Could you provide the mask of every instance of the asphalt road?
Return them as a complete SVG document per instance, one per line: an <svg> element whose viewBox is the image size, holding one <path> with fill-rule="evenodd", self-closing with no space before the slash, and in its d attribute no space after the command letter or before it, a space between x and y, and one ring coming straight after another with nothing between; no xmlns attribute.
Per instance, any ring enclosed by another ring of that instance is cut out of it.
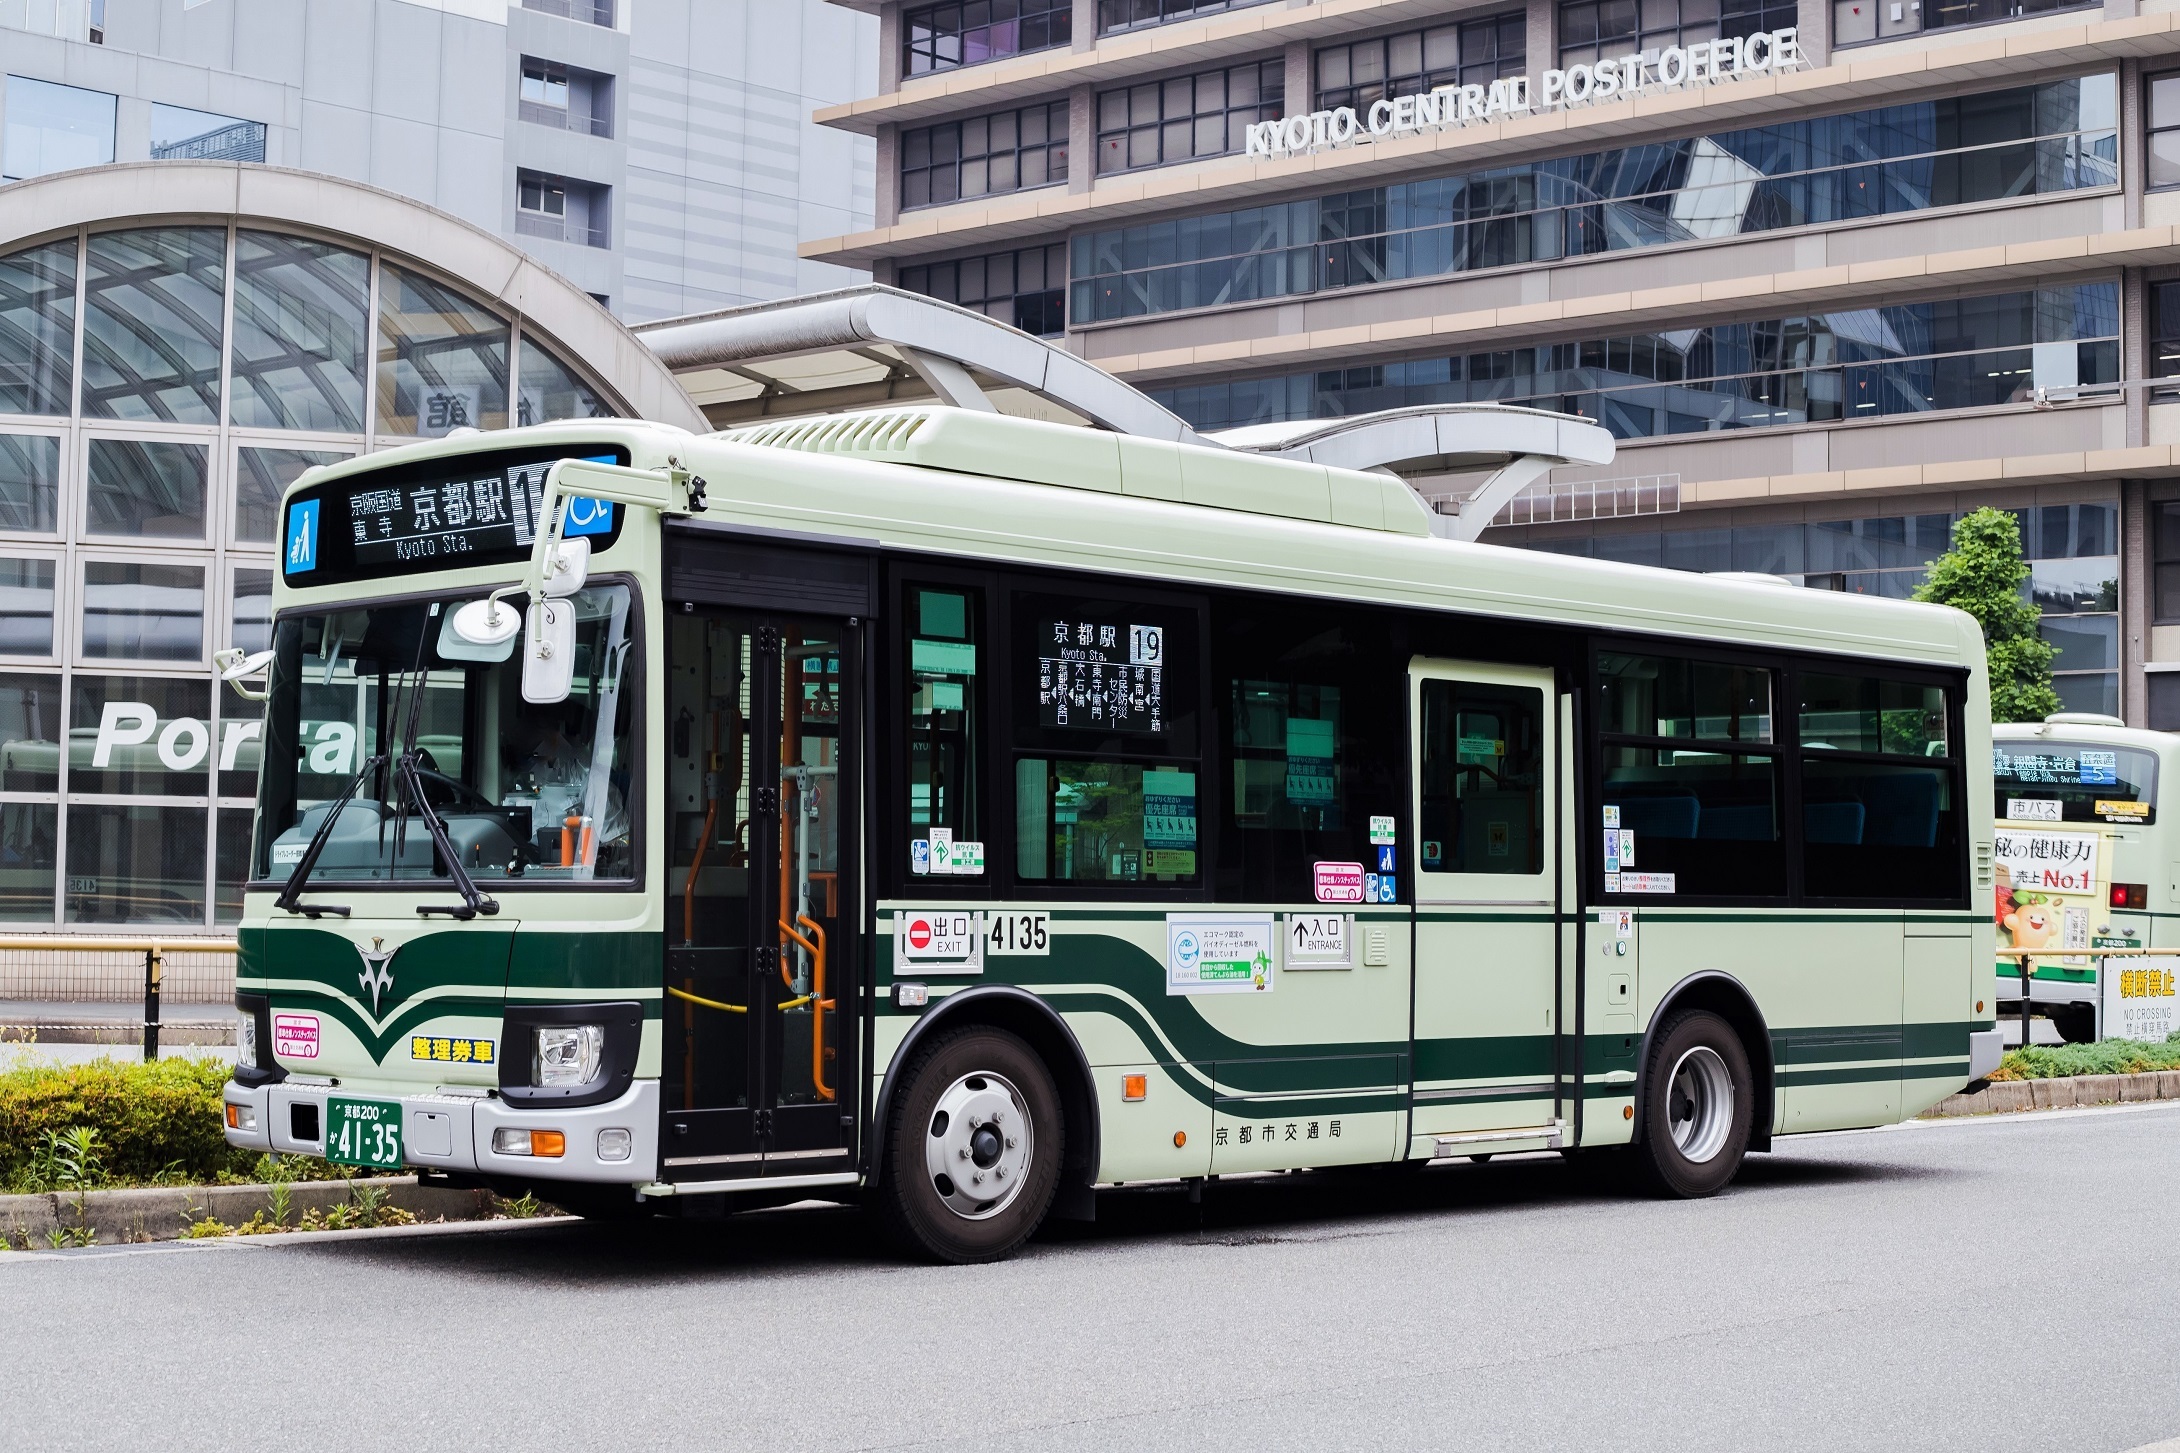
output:
<svg viewBox="0 0 2180 1453"><path fill-rule="evenodd" d="M1200 1207L1163 1192L1106 1196L1096 1227L1053 1232L1012 1263L964 1270L890 1260L851 1211L811 1208L646 1229L559 1223L487 1231L0 1255L0 1444L24 1448L1209 1449L1790 1449L2129 1450L2180 1434L2180 1109L2147 1105L1784 1141L1717 1200L1663 1204L1589 1191L1557 1160L1525 1159L1368 1178L1301 1176L1215 1186Z"/></svg>

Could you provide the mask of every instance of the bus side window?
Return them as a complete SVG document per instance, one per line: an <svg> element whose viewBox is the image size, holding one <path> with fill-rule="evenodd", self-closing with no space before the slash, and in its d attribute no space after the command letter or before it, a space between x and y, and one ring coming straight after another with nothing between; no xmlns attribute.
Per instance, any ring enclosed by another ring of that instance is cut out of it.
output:
<svg viewBox="0 0 2180 1453"><path fill-rule="evenodd" d="M1013 776L1015 811L1014 870L1018 880L1089 887L1190 886L1200 883L1198 696L1197 613L1189 608L1104 596L1023 594L1013 597Z"/></svg>
<svg viewBox="0 0 2180 1453"><path fill-rule="evenodd" d="M1808 672L1797 677L1805 882L1810 897L1889 901L1959 900L1964 894L1957 770L1951 762L1946 692L1939 686L1871 676Z"/></svg>
<svg viewBox="0 0 2180 1453"><path fill-rule="evenodd" d="M981 792L984 714L980 669L982 591L911 583L905 589L907 628L907 805L909 870L914 875L983 877L982 846L987 831Z"/></svg>
<svg viewBox="0 0 2180 1453"><path fill-rule="evenodd" d="M1401 699L1402 668L1387 644L1384 618L1319 602L1303 604L1259 597L1220 597L1213 604L1213 675L1226 760L1214 768L1228 796L1215 873L1217 897L1228 902L1310 902L1315 895L1313 865L1319 861L1360 863L1373 872L1384 866L1370 833L1372 817L1397 820L1403 729Z"/></svg>

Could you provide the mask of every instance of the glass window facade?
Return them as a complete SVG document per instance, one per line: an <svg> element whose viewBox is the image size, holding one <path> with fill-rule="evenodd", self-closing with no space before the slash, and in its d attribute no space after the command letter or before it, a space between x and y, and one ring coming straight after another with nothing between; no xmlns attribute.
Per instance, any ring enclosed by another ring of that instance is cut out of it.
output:
<svg viewBox="0 0 2180 1453"><path fill-rule="evenodd" d="M1793 0L1563 0L1558 9L1559 65L1564 68L1637 53L1650 53L1725 37L1740 37L1797 26L1797 7Z"/></svg>
<svg viewBox="0 0 2180 1453"><path fill-rule="evenodd" d="M217 424L227 240L224 228L178 227L94 234L86 251L83 410L87 417L188 424Z"/></svg>
<svg viewBox="0 0 2180 1453"><path fill-rule="evenodd" d="M1101 34L1167 24L1264 3L1268 0L1099 0L1099 26Z"/></svg>
<svg viewBox="0 0 2180 1453"><path fill-rule="evenodd" d="M2146 77L2146 115L2145 182L2150 189L2180 185L2180 71Z"/></svg>
<svg viewBox="0 0 2180 1453"><path fill-rule="evenodd" d="M452 287L364 246L249 227L185 225L79 232L0 255L0 922L209 927L236 919L249 846L262 707L209 683L208 650L267 645L278 495L305 470L469 422L489 426L508 417L510 379L520 379L519 412L538 420L625 412L559 351Z"/></svg>
<svg viewBox="0 0 2180 1453"><path fill-rule="evenodd" d="M235 426L354 433L362 430L371 266L367 255L315 240L264 232L237 232L230 417Z"/></svg>
<svg viewBox="0 0 2180 1453"><path fill-rule="evenodd" d="M0 124L0 181L27 179L55 172L111 163L115 159L116 97L112 94L18 76L7 75L4 124Z"/></svg>
<svg viewBox="0 0 2180 1453"><path fill-rule="evenodd" d="M902 289L964 306L1037 336L1052 337L1065 332L1066 247L1061 243L899 269L895 284Z"/></svg>
<svg viewBox="0 0 2180 1453"><path fill-rule="evenodd" d="M0 257L0 414L66 415L71 411L78 246L71 238Z"/></svg>
<svg viewBox="0 0 2180 1453"><path fill-rule="evenodd" d="M2095 6L2097 0L1921 0L1895 7L1866 0L1833 0L1834 46L1849 46L1915 34L1928 30L1992 23Z"/></svg>
<svg viewBox="0 0 2180 1453"><path fill-rule="evenodd" d="M1426 93L1442 85L1486 84L1501 77L1524 74L1526 60L1526 12L1518 11L1318 49L1312 57L1317 109L1353 108L1363 115L1375 101L1401 95Z"/></svg>
<svg viewBox="0 0 2180 1453"><path fill-rule="evenodd" d="M1940 511L1722 527L1691 527L1671 516L1637 525L1600 525L1594 534L1531 539L1531 547L1559 553L1698 572L1745 571L1784 576L1810 587L1907 600L1927 577L1929 564L1946 550L1957 514ZM2041 634L2059 649L2054 667L2056 688L2069 709L2118 714L2118 502L2106 500L2013 509L2031 572L2024 588L2043 613ZM2170 516L2153 517L2153 551L2171 550L2174 573L2154 575L2160 613L2169 607L2180 621L2180 502L2173 503Z"/></svg>
<svg viewBox="0 0 2180 1453"><path fill-rule="evenodd" d="M911 78L1071 43L1073 0L951 0L947 3L910 8L902 14L903 74Z"/></svg>
<svg viewBox="0 0 2180 1453"><path fill-rule="evenodd" d="M219 160L261 162L266 161L266 128L265 123L155 103L151 109L150 155L155 160Z"/></svg>
<svg viewBox="0 0 2180 1453"><path fill-rule="evenodd" d="M2098 389L2119 381L2118 285L2100 283L1806 315L1169 389L1152 395L1201 430L1301 418L1349 416L1380 409L1455 402L1519 403L1595 419L1623 439L1896 416L2024 402L2038 389Z"/></svg>
<svg viewBox="0 0 2180 1453"><path fill-rule="evenodd" d="M1074 238L1072 318L1075 325L1555 260L1566 257L1663 246L2118 184L2116 76L2101 74L2029 87L1899 105L1246 209L1085 233Z"/></svg>
<svg viewBox="0 0 2180 1453"><path fill-rule="evenodd" d="M1068 174L1068 102L1037 105L900 133L901 205L905 209L1033 188L1066 181Z"/></svg>
<svg viewBox="0 0 2180 1453"><path fill-rule="evenodd" d="M2149 332L2149 363L2152 377L2180 379L2180 281L2151 284L2147 290L2146 320ZM2180 383L2159 391L2169 397Z"/></svg>
<svg viewBox="0 0 2180 1453"><path fill-rule="evenodd" d="M1098 95L1098 172L1106 174L1244 151L1248 126L1283 116L1284 64L1273 60L1207 71L1105 92Z"/></svg>

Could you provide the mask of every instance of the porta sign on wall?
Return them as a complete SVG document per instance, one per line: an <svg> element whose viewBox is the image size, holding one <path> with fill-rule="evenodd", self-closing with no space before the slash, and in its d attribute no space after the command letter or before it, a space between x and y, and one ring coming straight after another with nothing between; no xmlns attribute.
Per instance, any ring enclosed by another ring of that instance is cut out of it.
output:
<svg viewBox="0 0 2180 1453"><path fill-rule="evenodd" d="M1448 85L1427 93L1377 100L1362 113L1349 106L1251 125L1247 133L1246 154L1253 157L1283 157L1496 121L1507 116L1591 104L1631 96L1801 68L1808 61L1798 44L1798 29L1790 28L1648 51L1542 73L1533 86L1531 76L1501 78L1488 84Z"/></svg>

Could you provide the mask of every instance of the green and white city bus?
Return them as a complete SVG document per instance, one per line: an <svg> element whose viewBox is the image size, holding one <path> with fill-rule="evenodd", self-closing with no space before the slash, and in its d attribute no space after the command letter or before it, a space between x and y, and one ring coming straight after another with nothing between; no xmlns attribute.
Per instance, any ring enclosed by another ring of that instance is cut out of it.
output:
<svg viewBox="0 0 2180 1453"><path fill-rule="evenodd" d="M1993 726L1997 929L2000 949L2053 949L2053 956L2030 959L2029 999L2066 1041L2086 1042L2100 1036L2102 949L2180 948L2180 849L2159 813L2158 788L2180 770L2180 739L2168 733L2128 728L2115 716L2063 712L2040 722ZM2009 1019L2021 1009L2022 959L2005 957L1998 963L2000 1010Z"/></svg>
<svg viewBox="0 0 2180 1453"><path fill-rule="evenodd" d="M270 658L225 657L230 678L270 670L238 997L253 1026L225 1100L231 1143L523 1189L595 1216L861 1198L911 1251L957 1262L1005 1255L1049 1215L1089 1218L1100 1186L1552 1150L1629 1165L1668 1195L1712 1194L1779 1134L1896 1122L1994 1066L1987 694L1981 636L1965 615L1929 607L1452 542L1395 478L933 406L753 426L713 437L605 420L451 439L311 471L288 491Z"/></svg>

